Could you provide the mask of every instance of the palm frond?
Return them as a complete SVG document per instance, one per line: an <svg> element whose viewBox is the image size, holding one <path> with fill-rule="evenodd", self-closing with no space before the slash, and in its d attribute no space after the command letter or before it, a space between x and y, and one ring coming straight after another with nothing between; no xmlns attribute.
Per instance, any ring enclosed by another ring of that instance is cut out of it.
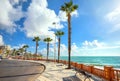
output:
<svg viewBox="0 0 120 81"><path fill-rule="evenodd" d="M44 42L51 42L53 40L49 37L47 38L46 39L45 37Z"/></svg>
<svg viewBox="0 0 120 81"><path fill-rule="evenodd" d="M60 9L60 10L65 11L66 11L66 9L64 5L62 5Z"/></svg>
<svg viewBox="0 0 120 81"><path fill-rule="evenodd" d="M71 12L73 12L73 11L77 10L78 6L79 5L73 5L71 8Z"/></svg>
<svg viewBox="0 0 120 81"><path fill-rule="evenodd" d="M73 6L75 10L78 9L78 5L75 5Z"/></svg>
<svg viewBox="0 0 120 81"><path fill-rule="evenodd" d="M40 41L41 39L37 36L38 37L34 37L33 41Z"/></svg>
<svg viewBox="0 0 120 81"><path fill-rule="evenodd" d="M63 33L65 32L58 30L60 31L58 31L54 34L59 37L65 34Z"/></svg>
<svg viewBox="0 0 120 81"><path fill-rule="evenodd" d="M73 2L71 1L67 3L65 3L66 8L70 8L73 4Z"/></svg>
<svg viewBox="0 0 120 81"><path fill-rule="evenodd" d="M68 14L73 12L74 11L78 8L78 5L73 5L73 4L72 0L70 2L66 3L65 4L61 6L61 10L66 12L66 16L68 16Z"/></svg>

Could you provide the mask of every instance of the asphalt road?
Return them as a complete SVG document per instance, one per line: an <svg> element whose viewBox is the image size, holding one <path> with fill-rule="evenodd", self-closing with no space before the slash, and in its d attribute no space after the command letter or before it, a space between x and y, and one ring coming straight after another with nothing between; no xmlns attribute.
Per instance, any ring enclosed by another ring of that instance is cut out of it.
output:
<svg viewBox="0 0 120 81"><path fill-rule="evenodd" d="M37 63L33 62L21 61L13 60L3 59L0 63L0 81L35 81L35 80L39 75L40 77L40 75L44 70L45 66L44 68L44 65Z"/></svg>

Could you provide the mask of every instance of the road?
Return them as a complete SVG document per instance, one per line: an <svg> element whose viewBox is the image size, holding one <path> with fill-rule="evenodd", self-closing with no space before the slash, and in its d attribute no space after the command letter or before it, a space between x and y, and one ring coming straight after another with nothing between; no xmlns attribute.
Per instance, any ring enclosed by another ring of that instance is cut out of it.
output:
<svg viewBox="0 0 120 81"><path fill-rule="evenodd" d="M39 75L43 72L45 67L44 66L44 65L38 63L25 61L11 60L6 59L2 59L2 61L0 63L0 81L35 81L35 79L39 76L41 76Z"/></svg>

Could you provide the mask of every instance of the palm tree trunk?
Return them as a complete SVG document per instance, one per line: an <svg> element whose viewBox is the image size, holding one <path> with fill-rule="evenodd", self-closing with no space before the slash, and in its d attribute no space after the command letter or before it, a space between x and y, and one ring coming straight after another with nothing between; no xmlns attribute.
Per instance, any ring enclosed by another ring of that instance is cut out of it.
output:
<svg viewBox="0 0 120 81"><path fill-rule="evenodd" d="M36 42L36 50L35 54L37 55L37 52L38 42Z"/></svg>
<svg viewBox="0 0 120 81"><path fill-rule="evenodd" d="M70 66L71 58L71 16L69 12L68 15L68 56L69 54L68 61L68 69L71 69L71 64Z"/></svg>
<svg viewBox="0 0 120 81"><path fill-rule="evenodd" d="M49 49L49 43L47 43L47 61L48 61Z"/></svg>
<svg viewBox="0 0 120 81"><path fill-rule="evenodd" d="M24 59L26 59L26 50L25 48Z"/></svg>
<svg viewBox="0 0 120 81"><path fill-rule="evenodd" d="M58 39L58 44L59 42L58 47L58 63L59 63L60 51L60 36Z"/></svg>

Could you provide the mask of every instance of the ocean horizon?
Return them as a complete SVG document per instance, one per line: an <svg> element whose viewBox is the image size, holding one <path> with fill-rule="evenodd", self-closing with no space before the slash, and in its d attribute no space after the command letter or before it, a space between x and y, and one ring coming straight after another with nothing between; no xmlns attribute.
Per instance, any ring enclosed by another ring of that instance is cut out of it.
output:
<svg viewBox="0 0 120 81"><path fill-rule="evenodd" d="M120 56L71 56L71 61L80 63L88 65L101 66L99 67L106 66L113 66L115 68L120 68ZM60 60L68 60L68 56L60 56ZM55 58L53 57L49 57L53 59ZM56 58L57 60L57 57Z"/></svg>

